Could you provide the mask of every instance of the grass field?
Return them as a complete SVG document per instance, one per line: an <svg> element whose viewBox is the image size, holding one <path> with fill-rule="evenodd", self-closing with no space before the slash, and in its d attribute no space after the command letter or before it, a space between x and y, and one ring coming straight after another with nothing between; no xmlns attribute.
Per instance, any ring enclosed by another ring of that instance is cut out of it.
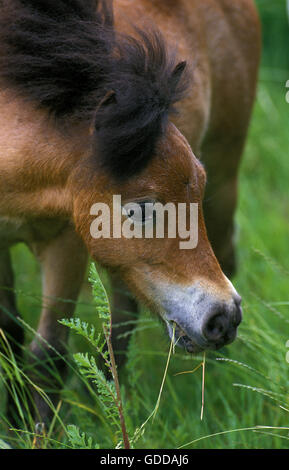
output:
<svg viewBox="0 0 289 470"><path fill-rule="evenodd" d="M179 351L172 356L158 413L155 420L147 425L145 433L136 446L143 448L175 448L183 446L191 448L289 448L289 364L286 360L286 343L289 339L289 202L289 104L285 101L286 90L285 85L289 77L289 59L288 55L289 31L284 1L259 0L258 4L262 15L264 32L264 52L255 110L240 175L240 195L237 216L237 240L239 267L234 283L243 297L244 307L244 319L239 329L239 335L235 343L220 351L207 353L206 363L204 419L200 421L201 401L201 368L193 374L175 375L179 372L192 370L202 361L202 357L192 357ZM120 376L129 427L133 429L143 423L155 406L167 358L169 346L167 336L156 319L143 312L131 341L128 364ZM113 447L117 442L102 417L96 394L71 370L63 389L60 416L65 425L74 423L101 447ZM26 322L36 327L40 303L40 286L39 267L26 248L20 245L13 249L13 258L17 276L18 304ZM32 439L28 434L8 431L2 406L0 417L0 438L16 447L29 447ZM76 315L92 323L95 317L88 286L85 284ZM60 447L68 442L62 427L56 423L52 436L57 442L51 442L49 447ZM88 350L84 342L71 335L71 352ZM31 335L27 331L27 342Z"/></svg>

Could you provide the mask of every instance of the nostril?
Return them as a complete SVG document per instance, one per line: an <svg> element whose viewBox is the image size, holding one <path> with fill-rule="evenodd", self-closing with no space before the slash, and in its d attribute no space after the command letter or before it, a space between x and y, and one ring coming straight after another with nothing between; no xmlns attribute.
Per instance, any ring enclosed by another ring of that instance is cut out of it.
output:
<svg viewBox="0 0 289 470"><path fill-rule="evenodd" d="M227 318L225 314L219 313L220 314L215 314L209 318L207 320L204 325L203 330L203 334L207 340L212 341L218 341L223 338L226 332L228 326L228 322Z"/></svg>

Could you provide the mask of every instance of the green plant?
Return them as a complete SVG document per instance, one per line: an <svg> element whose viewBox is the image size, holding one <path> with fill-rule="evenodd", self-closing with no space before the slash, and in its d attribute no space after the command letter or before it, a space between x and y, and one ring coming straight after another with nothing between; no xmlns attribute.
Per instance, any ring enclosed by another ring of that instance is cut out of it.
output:
<svg viewBox="0 0 289 470"><path fill-rule="evenodd" d="M64 319L59 322L85 338L95 349L95 350L102 359L104 364L113 380L108 379L105 374L98 366L94 357L87 354L81 353L75 354L74 358L81 374L88 379L92 380L96 386L103 410L110 424L115 427L118 436L121 430L124 449L130 449L130 444L126 427L118 375L111 338L112 332L112 319L108 297L105 289L99 276L94 263L91 263L90 274L89 279L91 283L95 307L99 317L102 321L102 327L103 333L96 334L94 327L82 322L77 318L68 320Z"/></svg>

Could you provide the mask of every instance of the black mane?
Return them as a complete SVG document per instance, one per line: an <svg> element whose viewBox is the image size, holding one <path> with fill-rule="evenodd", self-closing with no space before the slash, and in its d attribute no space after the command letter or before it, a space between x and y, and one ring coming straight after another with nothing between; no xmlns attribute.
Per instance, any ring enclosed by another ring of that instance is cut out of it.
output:
<svg viewBox="0 0 289 470"><path fill-rule="evenodd" d="M164 131L168 117L174 103L180 99L184 91L184 80L180 80L186 65L183 61L176 66L174 58L167 50L165 43L160 33L154 30L148 33L138 30L137 39L115 33L113 26L113 12L110 0L0 0L0 80L8 86L13 87L40 107L44 108L59 121L70 119L95 123L95 140L98 157L114 176L121 178L127 177L141 171L152 158L157 142Z"/></svg>

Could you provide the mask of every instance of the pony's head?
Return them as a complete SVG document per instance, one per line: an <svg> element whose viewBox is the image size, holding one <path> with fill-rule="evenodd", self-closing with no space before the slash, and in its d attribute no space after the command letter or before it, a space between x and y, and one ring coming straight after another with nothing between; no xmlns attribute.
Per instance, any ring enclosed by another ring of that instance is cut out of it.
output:
<svg viewBox="0 0 289 470"><path fill-rule="evenodd" d="M158 313L166 324L171 337L174 331L177 343L191 352L197 352L208 348L215 349L233 341L241 318L241 298L223 273L208 241L202 210L202 202L206 181L206 174L203 166L193 153L186 139L168 119L173 105L182 95L188 82L185 62L176 62L168 52L161 36L157 33L144 34L139 32L139 39L123 38L117 50L116 59L107 89L95 112L91 133L93 151L75 171L74 183L76 189L74 211L76 226L94 259L120 275L134 294L152 310ZM185 207L182 217L189 217L182 226L186 231L187 245L180 231L181 209ZM165 208L167 212L158 213L157 207ZM115 204L117 196L121 196L121 203ZM198 229L193 241L192 231Z"/></svg>
<svg viewBox="0 0 289 470"><path fill-rule="evenodd" d="M132 175L124 181L116 181L106 170L95 172L94 162L88 161L77 172L76 191L74 210L76 226L94 259L120 275L135 295L153 311L157 312L167 325L169 335L173 336L173 328L175 323L175 337L178 341L178 345L184 347L190 352L196 352L207 349L215 349L233 341L241 318L240 297L230 282L223 273L208 240L202 210L202 201L206 180L204 168L192 152L186 140L173 124L169 123L155 150L154 156L147 167L138 174ZM164 237L157 238L155 230L153 238L145 237L145 227L156 226L158 221L146 207L159 201L163 206L169 203L176 207L181 203L186 204L186 214L190 216L189 203L199 204L197 221L198 233L196 247L189 249L182 247L184 240L177 232L175 237L169 238L169 224L175 222L164 216ZM126 223L140 224L143 230L141 238L129 238L125 229ZM113 203L115 195L121 195L123 211ZM140 209L140 214L134 208L135 202ZM122 224L117 226L119 219Z"/></svg>

